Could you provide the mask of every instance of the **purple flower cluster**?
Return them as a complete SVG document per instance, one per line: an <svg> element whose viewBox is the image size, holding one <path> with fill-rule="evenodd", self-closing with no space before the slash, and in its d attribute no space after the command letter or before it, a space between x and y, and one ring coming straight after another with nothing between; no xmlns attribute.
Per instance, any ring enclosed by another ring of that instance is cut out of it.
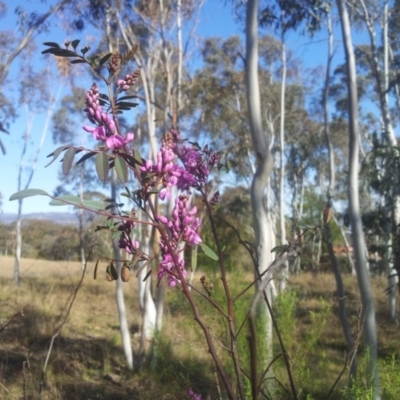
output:
<svg viewBox="0 0 400 400"><path fill-rule="evenodd" d="M132 73L125 76L125 79L122 79L118 80L116 84L117 84L118 92L121 92L129 90L129 88L135 84L137 79L140 75L141 71L140 67Z"/></svg>
<svg viewBox="0 0 400 400"><path fill-rule="evenodd" d="M137 250L139 249L140 243L136 240L132 240L130 234L131 236L131 232L135 225L135 223L131 221L124 221L118 228L118 230L122 232L121 233L118 243L118 247L125 250L128 254L136 254Z"/></svg>
<svg viewBox="0 0 400 400"><path fill-rule="evenodd" d="M158 275L159 280L167 274L169 282L169 286L174 286L179 282L177 268L181 271L182 276L185 277L186 273L184 261L182 253L183 249L179 250L184 242L192 246L201 243L201 238L197 232L200 226L200 220L195 216L197 212L197 206L191 209L189 197L185 195L181 195L176 200L171 220L164 216L159 216L159 221L168 227L170 236L169 241L170 247L162 240L160 242L161 254L162 258ZM171 250L176 254L178 261L178 265L175 264Z"/></svg>
<svg viewBox="0 0 400 400"><path fill-rule="evenodd" d="M178 155L182 162L184 166L186 172L192 176L196 182L194 185L192 184L191 186L198 186L201 184L206 182L210 172L206 164L203 159L203 156L201 152L197 147L193 146L181 146L178 151ZM182 182L182 189L187 190L184 186L187 182Z"/></svg>
<svg viewBox="0 0 400 400"><path fill-rule="evenodd" d="M195 394L195 392L191 389L193 388L190 388L187 393L189 397L189 399L196 400L201 400L202 395Z"/></svg>
<svg viewBox="0 0 400 400"><path fill-rule="evenodd" d="M155 163L148 159L141 168L143 176L152 176L151 183L148 179L146 190L150 190L161 181L163 186L159 194L160 199L170 199L171 195L171 187L176 186L181 190L188 191L192 188L200 189L207 180L211 170L218 164L219 158L219 153L212 153L207 146L202 149L196 145L189 146L179 144L180 134L177 130L172 130L165 136L160 150L157 155L157 162ZM178 157L182 162L183 166L175 164Z"/></svg>
<svg viewBox="0 0 400 400"><path fill-rule="evenodd" d="M170 199L171 195L170 188L177 185L178 179L180 175L179 167L176 166L174 162L176 157L175 151L179 138L179 132L175 130L172 130L166 134L163 140L161 148L157 155L157 162L153 164L152 160L147 160L141 168L143 176L153 176L154 178L147 189L150 189L157 184L160 179L164 185L159 194L160 199L164 200L165 198Z"/></svg>
<svg viewBox="0 0 400 400"><path fill-rule="evenodd" d="M87 93L86 98L86 110L89 120L96 125L95 127L89 126L84 126L83 129L88 132L92 133L94 139L102 141L106 143L107 147L114 150L118 150L134 139L134 133L128 133L125 138L116 133L116 126L111 116L102 110L99 99L99 90L97 85L95 82Z"/></svg>

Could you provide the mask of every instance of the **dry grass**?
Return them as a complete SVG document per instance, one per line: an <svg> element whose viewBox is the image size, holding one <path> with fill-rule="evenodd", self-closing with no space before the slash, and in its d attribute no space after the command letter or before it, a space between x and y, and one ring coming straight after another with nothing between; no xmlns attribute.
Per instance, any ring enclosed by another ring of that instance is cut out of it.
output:
<svg viewBox="0 0 400 400"><path fill-rule="evenodd" d="M87 273L70 317L54 347L48 368L45 389L41 399L183 399L189 386L215 397L216 391L213 368L201 335L190 313L189 307L178 290L167 290L163 336L158 348L158 357L139 373L131 373L125 368L120 342L117 311L114 298L114 284L105 280L103 269L99 269L98 280L93 280L93 264L89 264ZM0 328L14 314L23 309L25 317L16 317L5 331L0 332L0 399L24 399L23 364L26 364L27 394L37 399L40 375L51 337L81 275L80 264L71 262L51 262L40 260L22 260L21 269L22 283L17 290L12 283L13 259L0 257ZM343 365L346 348L338 318L334 278L329 274L303 274L290 280L290 287L296 291L295 321L293 330L288 333L288 346L292 357L298 389L302 389L302 399L309 393L315 399L324 398ZM391 323L387 310L384 278L374 278L373 283L376 302L380 355L382 359L399 355L400 341L399 329ZM138 336L140 317L137 296L137 280L133 277L125 286L125 296L132 336L132 344L135 350L139 348ZM359 307L358 292L354 276L344 276L352 326L356 330ZM206 313L216 337L223 331L214 312L210 310ZM231 274L230 280L235 283L235 291L239 291L242 283L251 279L251 274L239 277ZM341 399L341 390L346 383L344 377L332 399ZM274 372L285 380L284 370L277 364ZM217 297L219 280L214 276ZM398 371L397 360L392 368ZM326 318L326 324L321 324L322 318ZM314 343L307 348L306 343ZM359 353L363 354L362 346Z"/></svg>
<svg viewBox="0 0 400 400"><path fill-rule="evenodd" d="M178 387L181 382L208 382L209 376L204 372L211 364L204 346L199 343L193 320L188 321L181 315L182 297L171 292L167 294L167 304L165 308L164 325L168 327L168 335L160 345L161 358L155 368L149 367L146 372L133 375L124 367L115 297L115 285L105 280L104 266L99 268L97 281L93 279L94 263L88 265L88 270L67 323L55 343L47 373L46 388L42 399L175 399L185 394L189 386ZM81 276L80 263L23 259L21 265L21 285L18 289L13 286L13 259L0 256L0 327L13 315L23 309L24 317L17 317L6 330L0 333L0 399L18 399L23 397L23 362L27 362L28 393L36 397L40 380L40 374L54 329L59 323L74 290ZM137 294L137 280L133 277L124 287L125 299L128 312L133 348L137 351L139 347L139 325L141 320ZM171 370L181 374L171 383ZM192 371L185 370L193 363Z"/></svg>

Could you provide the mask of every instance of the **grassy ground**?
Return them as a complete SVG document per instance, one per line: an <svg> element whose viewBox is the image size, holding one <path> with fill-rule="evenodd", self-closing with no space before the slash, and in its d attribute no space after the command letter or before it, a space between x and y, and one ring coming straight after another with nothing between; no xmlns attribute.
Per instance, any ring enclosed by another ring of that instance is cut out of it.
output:
<svg viewBox="0 0 400 400"><path fill-rule="evenodd" d="M164 328L158 347L157 358L151 360L142 371L131 373L125 367L120 342L117 311L114 298L114 283L107 282L103 272L99 271L97 280L93 280L93 264L91 264L68 320L61 334L55 341L47 370L42 399L185 399L189 387L213 398L218 398L214 371L201 335L190 314L188 306L177 289L167 289ZM81 271L79 263L55 262L24 259L21 266L22 284L17 290L12 283L13 259L0 256L0 328L16 313L23 310L24 316L17 316L6 329L0 332L0 399L37 399L41 373L53 332L58 325L73 291L80 278ZM346 348L337 314L334 279L330 274L304 274L292 278L286 295L276 304L276 313L286 345L291 356L296 385L303 399L324 399L343 366ZM400 351L399 329L391 323L387 310L384 278L373 278L373 284L376 302L381 373L385 399L400 399L400 370L398 358ZM136 280L133 276L125 286L125 301L128 309L133 348L137 351L139 346L140 309L138 305ZM356 332L360 307L355 277L344 276L352 327ZM330 399L358 398L363 400L368 398L360 382L352 394L345 395L346 372ZM210 308L207 318L216 338L220 340L222 333L217 315ZM230 275L234 293L238 292L245 281L249 281L251 276ZM278 361L274 366L274 375L283 382L287 381L282 363ZM218 299L218 277L208 277L215 285L215 299ZM362 375L365 350L360 346L360 370ZM273 399L288 399L290 395L277 391ZM247 351L244 340L241 349L243 355ZM279 348L275 342L273 351L279 355Z"/></svg>

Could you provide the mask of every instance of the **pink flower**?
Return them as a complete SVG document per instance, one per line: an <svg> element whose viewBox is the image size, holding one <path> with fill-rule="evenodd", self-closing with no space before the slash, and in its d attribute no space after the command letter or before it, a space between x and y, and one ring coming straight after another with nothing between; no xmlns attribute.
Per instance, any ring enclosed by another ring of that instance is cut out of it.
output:
<svg viewBox="0 0 400 400"><path fill-rule="evenodd" d="M104 127L102 126L92 127L88 126L84 126L83 129L88 132L91 132L95 140L103 140L103 141L107 140L106 131Z"/></svg>
<svg viewBox="0 0 400 400"><path fill-rule="evenodd" d="M125 145L130 142L134 139L134 134L132 133L128 133L125 138L118 134L113 135L107 138L106 139L106 145L111 149L117 150L121 148Z"/></svg>
<svg viewBox="0 0 400 400"><path fill-rule="evenodd" d="M90 126L83 126L83 129L88 132L92 133L95 140L100 140L106 142L107 147L111 149L117 150L121 148L125 145L130 142L134 139L134 133L127 133L125 138L118 134L115 134L107 136L107 129L103 126L92 127Z"/></svg>

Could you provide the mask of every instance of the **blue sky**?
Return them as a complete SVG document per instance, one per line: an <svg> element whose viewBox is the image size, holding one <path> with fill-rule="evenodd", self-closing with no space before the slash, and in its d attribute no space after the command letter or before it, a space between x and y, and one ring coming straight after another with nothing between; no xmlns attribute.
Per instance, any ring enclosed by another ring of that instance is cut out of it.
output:
<svg viewBox="0 0 400 400"><path fill-rule="evenodd" d="M17 202L8 201L10 195L17 191L17 178L22 146L22 135L26 126L26 121L23 110L20 109L20 117L9 127L10 135L0 134L8 154L0 156L0 167L3 172L3 176L0 182L0 191L3 196L3 203L2 210L6 213L17 213ZM229 8L224 6L223 2L218 3L211 0L207 0L201 13L200 21L197 32L199 36L221 36L225 37L238 32ZM52 142L52 133L48 130L30 188L39 188L51 193L59 183L58 176L59 167L57 162L46 168L45 167L49 160L45 157L52 152L58 146ZM22 181L24 187L29 171L29 165L37 148L42 133L45 120L44 116L38 116L33 120L32 135L25 163L27 168ZM12 9L20 5L31 11L35 9L40 12L46 9L46 4L35 2L15 1L13 5L9 7L9 12L7 18L1 21L1 30L15 30L16 17ZM53 207L48 205L49 200L43 196L25 199L22 211L26 213L36 212L61 211L59 207ZM67 39L72 39L65 35L61 29L55 25L55 19L53 18L50 32L45 35L36 35L36 42L39 48L37 54L41 51L40 46L42 42L50 40L62 43ZM18 75L22 62L27 62L26 57L22 56L14 62L9 75L11 81ZM28 62L42 63L39 53L34 59L29 59ZM84 44L84 37L90 32L83 32L80 36ZM61 97L68 92L65 87L61 93ZM53 87L53 92L57 93L58 87ZM62 211L68 211L64 206ZM12 91L8 85L7 89Z"/></svg>
<svg viewBox="0 0 400 400"><path fill-rule="evenodd" d="M23 110L20 110L20 117L10 128L10 135L0 134L7 151L6 156L0 155L0 167L3 172L0 184L0 190L3 195L3 212L10 213L17 213L17 203L8 201L11 194L17 191L17 175L21 153L22 141L21 137L26 125ZM243 35L243 28L235 22L230 7L226 6L224 1L207 0L203 7L197 32L199 38L211 36L227 37L234 34ZM294 34L288 36L288 48L293 51L295 57L301 59L305 68L311 68L325 64L326 54L326 39L324 33L312 39ZM40 155L36 170L30 187L43 189L51 194L59 183L58 176L59 167L57 162L45 169L45 165L49 162L46 156L58 146L52 142L52 132L48 131L44 145ZM50 32L44 35L38 35L35 40L38 45L37 56L28 60L25 56L20 57L12 66L10 73L10 79L17 77L23 63L29 62L38 65L43 64L42 58L39 54L41 50L40 46L42 42L50 40L62 43L67 39L76 39L65 36L61 29L54 24L55 20L53 17ZM49 200L40 196L25 199L23 209L24 213L55 211L67 211L67 208L52 207L48 205ZM35 2L15 1L10 8L8 17L1 21L1 30L15 30L15 16L12 9L19 4L40 11L45 10L47 6L41 2ZM43 116L39 116L33 121L32 136L29 147L26 165L29 166L29 161L36 151L45 120ZM57 93L59 83L55 82L52 88ZM81 36L83 44L85 36L88 32L84 32ZM337 29L336 35L340 42L340 33ZM24 173L23 184L25 184L27 173ZM62 91L61 96L66 93L65 87ZM339 50L339 62L342 57ZM12 90L8 84L7 90Z"/></svg>

